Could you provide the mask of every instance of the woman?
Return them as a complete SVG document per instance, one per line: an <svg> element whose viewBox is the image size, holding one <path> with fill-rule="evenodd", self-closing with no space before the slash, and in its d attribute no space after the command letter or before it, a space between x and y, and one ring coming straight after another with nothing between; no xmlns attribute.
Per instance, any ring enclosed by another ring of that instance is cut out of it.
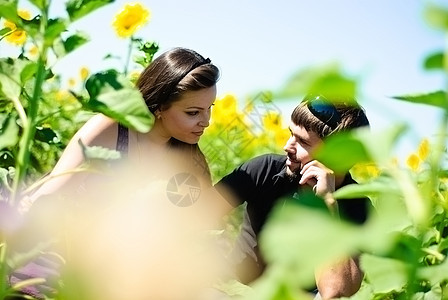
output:
<svg viewBox="0 0 448 300"><path fill-rule="evenodd" d="M216 97L216 84L219 78L219 72L218 68L195 51L183 48L175 48L164 53L154 60L142 73L137 84L149 109L155 115L155 121L151 130L147 133L141 133L125 128L113 120L101 114L92 117L74 136L67 146L63 154L50 175L53 178L36 191L32 197L33 201L42 195L51 194L59 190L69 182L71 187L81 187L87 173L70 173L70 171L82 164L84 160L82 149L79 144L79 139L85 146L99 146L111 149L117 149L135 165L142 167L146 166L151 170L150 164L159 163L167 159L171 162L175 158L184 163L193 164L192 172L205 174L210 179L208 168L204 157L197 144L205 129L209 126L210 110ZM167 158L167 154L175 154ZM70 174L57 176L68 172Z"/></svg>
<svg viewBox="0 0 448 300"><path fill-rule="evenodd" d="M183 48L175 48L157 57L142 73L137 84L148 107L156 118L150 132L142 133L126 128L102 114L95 115L74 135L50 175L52 177L32 195L33 209L29 210L40 220L39 212L43 212L45 221L49 220L50 234L59 236L61 224L66 224L68 214L73 224L61 234L66 235L68 231L73 244L80 243L79 251L73 251L78 256L95 253L95 249L106 249L102 255L92 255L98 270L102 272L97 278L102 278L104 274L129 274L129 272L106 272L105 267L113 260L117 269L121 260L105 258L105 254L112 255L119 252L116 257L149 260L147 264L155 263L151 255L134 253L135 249L162 250L174 248L166 246L166 242L155 242L151 230L162 228L161 233L177 243L185 232L201 232L210 225L209 229L219 223L222 214L230 209L230 205L214 196L209 171L204 157L197 144L209 123L211 107L216 97L216 84L219 78L218 68L195 51ZM78 140L87 146L99 146L120 151L124 158L110 179L106 174L92 176L87 172L69 173L84 162L83 153ZM10 279L12 283L35 276L49 278L57 268L47 266L45 262L36 261L31 271L26 269L16 270ZM128 232L137 232L132 226L138 222L141 233L136 234L136 239L119 245L131 245L142 242L139 238L144 237L150 241L124 254L111 242L101 240L113 226L118 226L114 233L113 241L123 241L131 237ZM43 295L31 286L23 291L37 297ZM45 201L46 195L53 200L61 195L72 201ZM142 267L144 263L136 263L140 268L135 273L153 271L150 267ZM78 234L83 240L75 240ZM48 210L52 210L53 214L48 215ZM130 280L132 282L145 276ZM88 200L79 202L79 198ZM89 261L85 257L80 261ZM39 226L29 226L33 229Z"/></svg>

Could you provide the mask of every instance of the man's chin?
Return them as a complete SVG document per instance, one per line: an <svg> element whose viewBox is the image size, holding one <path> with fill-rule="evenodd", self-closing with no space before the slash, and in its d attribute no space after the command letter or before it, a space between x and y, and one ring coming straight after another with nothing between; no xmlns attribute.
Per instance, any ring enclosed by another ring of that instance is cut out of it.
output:
<svg viewBox="0 0 448 300"><path fill-rule="evenodd" d="M286 166L286 174L288 178L291 182L295 182L299 180L300 176L300 169L298 168L294 170L292 170L288 167L290 166Z"/></svg>

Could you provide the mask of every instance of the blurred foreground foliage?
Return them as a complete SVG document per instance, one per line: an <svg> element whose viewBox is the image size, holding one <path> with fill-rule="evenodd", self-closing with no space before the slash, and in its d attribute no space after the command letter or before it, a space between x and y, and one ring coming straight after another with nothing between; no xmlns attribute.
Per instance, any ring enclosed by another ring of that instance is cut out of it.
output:
<svg viewBox="0 0 448 300"><path fill-rule="evenodd" d="M448 101L446 89L417 95L396 95L395 100L434 106L441 110L440 130L434 140L424 140L405 166L398 163L392 155L396 141L408 130L406 124L395 124L381 132L360 131L332 136L316 155L322 162L337 171L351 171L360 184L339 189L334 196L341 198L369 197L375 208L365 225L356 226L330 219L327 214L293 203L275 209L261 237L261 249L270 265L266 273L249 288L236 283L224 288L234 298L259 300L310 299L304 291L313 285L315 267L346 256L359 254L365 277L361 290L349 299L447 299L448 267L448 224L447 157L446 144L448 120ZM52 168L70 138L92 113L103 113L139 131L145 132L150 129L152 118L141 97L132 84L132 79L115 70L107 70L82 79L85 89L62 90L60 76L53 74L48 59L50 52L59 60L89 40L85 33L68 34L70 24L112 1L67 1L68 18L49 18L47 1L30 1L41 13L29 20L22 18L18 12L18 0L0 0L0 17L13 22L17 28L1 28L2 39L20 30L24 31L37 49L38 57L33 57L22 48L19 56L14 58L0 58L0 204L0 275L4 278L14 269L27 263L35 256L46 252L45 244L36 244L30 252L18 253L9 243L19 225L15 210L18 201L41 176ZM358 79L348 78L336 65L323 68L311 68L298 73L277 93L264 91L240 101L232 94L221 96L213 108L211 125L199 143L208 161L215 182L242 162L257 155L270 152L280 153L289 134L276 102L283 98L298 98L308 93L342 96L357 96ZM429 5L425 11L428 23L443 31L448 32L448 9ZM426 69L448 73L447 50L440 50L430 55L424 62ZM144 43L141 39L130 37L131 45L138 45L142 55L135 61L143 65L150 63L158 47L153 43ZM57 299L79 299L78 278L67 276ZM43 283L40 278L12 286L0 281L0 300L15 294L23 287ZM92 157L103 158L111 154L93 150ZM132 199L141 199L137 192ZM120 292L127 292L124 285ZM155 192L161 186L154 185ZM84 244L85 251L91 245Z"/></svg>

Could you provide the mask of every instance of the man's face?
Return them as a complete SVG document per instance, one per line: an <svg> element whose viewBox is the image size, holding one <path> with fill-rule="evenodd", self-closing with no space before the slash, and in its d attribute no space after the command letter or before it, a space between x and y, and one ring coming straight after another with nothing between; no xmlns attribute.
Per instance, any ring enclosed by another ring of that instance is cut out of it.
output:
<svg viewBox="0 0 448 300"><path fill-rule="evenodd" d="M291 135L289 139L284 147L285 152L287 153L286 168L287 174L293 179L300 177L300 172L305 164L313 160L311 153L322 143L322 139L314 132L310 132L306 130L302 127L295 124L291 121L289 128Z"/></svg>

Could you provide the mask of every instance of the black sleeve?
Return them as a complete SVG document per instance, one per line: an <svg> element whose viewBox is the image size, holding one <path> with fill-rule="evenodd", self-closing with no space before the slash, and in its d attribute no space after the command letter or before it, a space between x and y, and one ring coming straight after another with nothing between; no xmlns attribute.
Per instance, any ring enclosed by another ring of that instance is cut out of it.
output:
<svg viewBox="0 0 448 300"><path fill-rule="evenodd" d="M218 191L224 197L234 206L237 206L245 202L249 203L256 200L260 194L264 192L264 182L269 178L271 171L277 163L274 155L268 155L262 155L254 158L244 163L222 178L215 186Z"/></svg>

